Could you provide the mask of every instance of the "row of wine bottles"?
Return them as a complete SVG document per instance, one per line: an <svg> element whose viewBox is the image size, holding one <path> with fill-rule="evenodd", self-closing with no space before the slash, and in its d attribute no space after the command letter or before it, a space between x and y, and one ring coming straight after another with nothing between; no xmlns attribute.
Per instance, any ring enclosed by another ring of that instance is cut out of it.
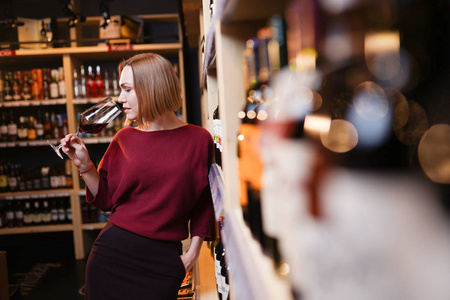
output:
<svg viewBox="0 0 450 300"><path fill-rule="evenodd" d="M0 228L7 228L42 225L72 223L72 212L69 198L65 197L58 197L52 199L48 198L42 199L18 200L14 200L0 201Z"/></svg>
<svg viewBox="0 0 450 300"><path fill-rule="evenodd" d="M12 71L6 72L0 71L0 102L39 100L66 98L66 83L63 66L56 69L43 68L21 71ZM120 92L118 73L115 71L110 75L106 69L103 73L101 67L97 64L95 73L92 66L87 66L87 75L83 64L79 69L73 68L73 86L74 98L92 98L110 96L118 96Z"/></svg>
<svg viewBox="0 0 450 300"><path fill-rule="evenodd" d="M218 296L220 300L226 300L230 298L230 291L228 271L229 266L228 266L225 255L225 248L219 235L217 239L214 244L212 248L215 265L216 284L218 292ZM221 217L218 222L219 230L219 234L222 230L224 219Z"/></svg>
<svg viewBox="0 0 450 300"><path fill-rule="evenodd" d="M8 114L2 111L0 123L0 142L11 142L29 140L62 139L68 132L67 113L58 114L51 112L44 112L40 110L37 111L37 115L26 116L22 115L16 118L12 109ZM112 136L123 127L122 119L119 117L112 122L110 122L104 130L100 132L100 136ZM89 136L92 134L80 134L79 137Z"/></svg>
<svg viewBox="0 0 450 300"><path fill-rule="evenodd" d="M98 209L91 205L86 202L84 198L81 201L82 223L89 223L106 222L108 221L110 212L105 212L99 209Z"/></svg>
<svg viewBox="0 0 450 300"><path fill-rule="evenodd" d="M53 69L47 68L22 71L4 72L0 71L0 102L4 101L39 100L66 98L66 90L63 67L59 67L58 69Z"/></svg>
<svg viewBox="0 0 450 300"><path fill-rule="evenodd" d="M73 186L73 182L71 168L71 160L65 160L65 167L62 168L58 166L53 167L45 166L30 170L23 169L19 163L9 162L4 162L0 161L0 193L10 192L40 190L70 188Z"/></svg>

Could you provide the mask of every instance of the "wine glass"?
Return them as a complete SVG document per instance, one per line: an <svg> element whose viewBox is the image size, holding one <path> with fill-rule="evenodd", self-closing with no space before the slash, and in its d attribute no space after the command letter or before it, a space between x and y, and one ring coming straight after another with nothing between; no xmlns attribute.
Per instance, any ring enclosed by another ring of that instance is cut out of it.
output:
<svg viewBox="0 0 450 300"><path fill-rule="evenodd" d="M76 135L80 133L90 133L97 134L102 131L102 129L106 127L110 121L114 120L122 111L122 109L118 103L114 101L111 97L108 97L81 113L79 126ZM52 144L47 140L49 144L60 158L63 159L63 157L60 151L62 145L60 144L56 146Z"/></svg>

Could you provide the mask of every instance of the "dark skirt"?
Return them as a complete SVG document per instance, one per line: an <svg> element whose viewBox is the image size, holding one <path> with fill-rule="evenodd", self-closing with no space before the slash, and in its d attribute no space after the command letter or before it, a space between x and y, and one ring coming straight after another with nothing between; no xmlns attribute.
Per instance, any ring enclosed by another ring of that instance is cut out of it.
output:
<svg viewBox="0 0 450 300"><path fill-rule="evenodd" d="M93 245L87 262L85 296L85 300L165 300L172 300L177 299L178 290L185 276L185 269L180 257L182 249L181 242L176 242L156 240L140 236L108 223L99 235Z"/></svg>

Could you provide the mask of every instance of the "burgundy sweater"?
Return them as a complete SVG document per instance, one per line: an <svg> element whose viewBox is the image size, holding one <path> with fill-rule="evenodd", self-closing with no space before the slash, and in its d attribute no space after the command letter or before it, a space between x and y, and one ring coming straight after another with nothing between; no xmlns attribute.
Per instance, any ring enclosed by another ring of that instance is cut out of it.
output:
<svg viewBox="0 0 450 300"><path fill-rule="evenodd" d="M104 211L111 211L109 220L112 224L139 235L155 239L175 241L180 241L188 237L188 223L190 219L190 230L191 236L200 236L213 241L215 233L213 204L208 179L208 175L213 153L213 142L210 133L202 127L190 125L171 130L153 131L149 132L141 131L131 127L126 127L118 132L109 146L98 167L100 178L98 193L95 198L86 188L86 199L88 203Z"/></svg>

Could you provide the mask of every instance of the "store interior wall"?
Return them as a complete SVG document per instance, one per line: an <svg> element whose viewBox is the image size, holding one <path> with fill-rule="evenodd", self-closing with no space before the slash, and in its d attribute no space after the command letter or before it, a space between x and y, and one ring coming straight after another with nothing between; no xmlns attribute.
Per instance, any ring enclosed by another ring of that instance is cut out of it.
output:
<svg viewBox="0 0 450 300"><path fill-rule="evenodd" d="M51 18L64 18L63 6L70 1L68 0L0 0L0 20L6 19L6 11L9 7L16 17L30 18L34 19ZM198 61L198 48L191 48L185 43L184 47L185 51L184 59L185 67L186 100L187 120L190 124L201 125L201 116L200 97ZM182 1L172 0L158 1L160 0L106 0L109 7L110 15L122 15L163 14L173 14L182 13ZM85 16L100 16L100 0L80 0L80 15Z"/></svg>

